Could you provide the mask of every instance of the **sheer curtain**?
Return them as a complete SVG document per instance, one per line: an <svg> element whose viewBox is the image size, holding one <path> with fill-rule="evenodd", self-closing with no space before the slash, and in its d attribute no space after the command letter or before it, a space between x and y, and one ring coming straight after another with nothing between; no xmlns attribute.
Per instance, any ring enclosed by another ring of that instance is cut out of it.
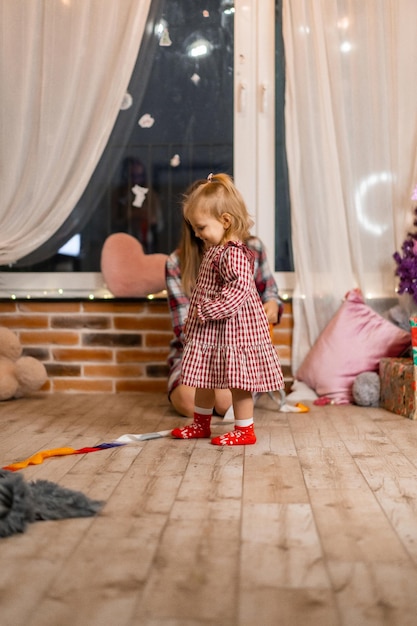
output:
<svg viewBox="0 0 417 626"><path fill-rule="evenodd" d="M413 219L410 197L417 178L417 83L415 79L417 55L417 3L413 0L385 0L381 3L360 0L284 0L283 25L286 61L286 134L292 213L292 225L296 286L294 297L293 371L295 372L320 332L340 305L346 291L359 287L366 298L395 295L393 252L398 249Z"/></svg>
<svg viewBox="0 0 417 626"><path fill-rule="evenodd" d="M0 265L16 261L41 245L57 230L71 212L86 186L107 142L121 105L138 52L151 0L32 0L0 0L0 171L1 183L0 206Z"/></svg>

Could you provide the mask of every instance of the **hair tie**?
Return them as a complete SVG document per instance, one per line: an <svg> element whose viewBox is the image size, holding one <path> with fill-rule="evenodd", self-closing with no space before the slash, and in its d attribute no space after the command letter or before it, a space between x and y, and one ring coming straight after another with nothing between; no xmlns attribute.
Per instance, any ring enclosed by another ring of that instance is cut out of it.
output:
<svg viewBox="0 0 417 626"><path fill-rule="evenodd" d="M210 173L207 177L207 181L210 182L212 182L213 174L214 173Z"/></svg>

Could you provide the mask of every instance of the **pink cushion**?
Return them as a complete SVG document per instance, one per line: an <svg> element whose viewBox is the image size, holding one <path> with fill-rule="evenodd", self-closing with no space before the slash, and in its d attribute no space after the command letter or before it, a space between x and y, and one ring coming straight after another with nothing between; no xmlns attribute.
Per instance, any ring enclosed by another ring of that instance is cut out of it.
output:
<svg viewBox="0 0 417 626"><path fill-rule="evenodd" d="M354 289L346 294L344 302L317 339L296 373L296 379L305 383L320 396L326 396L339 404L353 402L352 385L357 375L366 371L378 371L380 359L384 357L399 357L411 344L411 335L382 317L365 303L360 290Z"/></svg>
<svg viewBox="0 0 417 626"><path fill-rule="evenodd" d="M104 243L101 255L101 270L107 286L114 296L123 298L134 297L142 297L162 291L165 287L165 266L167 258L167 254L145 254L141 243L131 235L124 233L116 233L109 236Z"/></svg>

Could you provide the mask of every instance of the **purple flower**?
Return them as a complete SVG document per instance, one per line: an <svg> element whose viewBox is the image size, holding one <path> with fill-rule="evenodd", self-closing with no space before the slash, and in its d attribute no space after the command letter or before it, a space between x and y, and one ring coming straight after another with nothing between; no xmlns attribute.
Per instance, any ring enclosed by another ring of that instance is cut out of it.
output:
<svg viewBox="0 0 417 626"><path fill-rule="evenodd" d="M413 233L408 233L406 238L403 243L401 248L402 254L396 251L393 255L396 265L395 275L399 277L398 294L409 293L417 304L417 231ZM414 210L415 218L413 223L417 228L417 206ZM412 199L417 201L417 185L413 192Z"/></svg>

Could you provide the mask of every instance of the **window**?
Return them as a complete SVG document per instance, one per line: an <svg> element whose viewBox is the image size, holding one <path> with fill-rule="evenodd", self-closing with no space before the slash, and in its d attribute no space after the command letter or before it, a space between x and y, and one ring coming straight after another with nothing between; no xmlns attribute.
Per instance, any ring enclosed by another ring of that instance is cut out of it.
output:
<svg viewBox="0 0 417 626"><path fill-rule="evenodd" d="M46 294L59 288L59 282L72 286L72 294L88 290L100 296L100 255L105 238L113 232L126 232L136 237L147 252L171 252L178 243L181 220L181 197L188 185L197 178L206 177L210 171L225 171L233 175L256 221L255 231L267 245L271 267L282 273L292 270L287 172L285 158L283 48L281 34L281 0L246 1L218 0L154 0L149 17L149 24L119 117L102 158L84 194L69 219L51 240L12 267L1 268L9 283ZM281 274L277 277L281 288L286 286Z"/></svg>

